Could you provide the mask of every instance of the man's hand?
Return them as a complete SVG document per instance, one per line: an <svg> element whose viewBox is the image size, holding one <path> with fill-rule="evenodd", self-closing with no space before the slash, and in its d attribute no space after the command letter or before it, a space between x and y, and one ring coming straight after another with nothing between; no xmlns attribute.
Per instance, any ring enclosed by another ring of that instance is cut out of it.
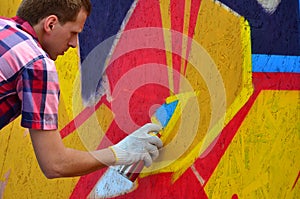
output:
<svg viewBox="0 0 300 199"><path fill-rule="evenodd" d="M156 133L161 130L161 126L152 123L148 123L125 138L115 145L110 147L116 156L116 160L115 165L130 165L139 161L144 160L145 166L149 167L152 163L159 155L158 149L162 147L163 145L162 141L156 136L151 133Z"/></svg>

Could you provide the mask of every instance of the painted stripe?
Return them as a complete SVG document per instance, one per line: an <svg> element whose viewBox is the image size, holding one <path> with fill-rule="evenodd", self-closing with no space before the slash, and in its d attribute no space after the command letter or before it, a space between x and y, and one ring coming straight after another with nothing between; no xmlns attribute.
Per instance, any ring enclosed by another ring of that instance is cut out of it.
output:
<svg viewBox="0 0 300 199"><path fill-rule="evenodd" d="M298 174L298 175L293 185L292 190L294 189L299 179L300 175L300 170Z"/></svg>
<svg viewBox="0 0 300 199"><path fill-rule="evenodd" d="M253 54L252 57L252 71L255 72L285 72L300 73L300 56L287 56L273 55Z"/></svg>
<svg viewBox="0 0 300 199"><path fill-rule="evenodd" d="M220 135L216 138L214 142L211 143L212 147L211 148L207 147L208 152L203 153L208 155L198 159L194 162L195 167L205 182L204 186L205 188L206 184L217 167L220 161L231 142L248 113L255 101L257 97L260 92L255 92L246 103L238 112L235 116L227 125L222 131Z"/></svg>
<svg viewBox="0 0 300 199"><path fill-rule="evenodd" d="M197 179L203 187L204 184L206 182L204 180L199 173L195 167L194 164L190 167L192 171L193 172Z"/></svg>
<svg viewBox="0 0 300 199"><path fill-rule="evenodd" d="M177 55L182 55L183 47L182 38L181 41L176 38L176 34L172 32L172 44L171 42L172 48L172 52L178 52L179 54L172 53L172 58L173 62L172 63L173 71L177 71L180 73L173 73L172 75L173 77L174 91L177 95L179 93L180 81L181 60L181 57ZM178 31L179 33L183 33L185 9L186 3L181 3L180 4L178 0L171 0L170 8L171 18L171 27L172 31Z"/></svg>
<svg viewBox="0 0 300 199"><path fill-rule="evenodd" d="M170 0L159 1L161 17L162 24L162 28L165 29L164 34L165 49L168 50L172 50L172 43L170 31L167 31L171 29L171 13L168 11L170 7ZM173 63L172 56L171 52L166 51L166 64L169 68L171 70L168 70L168 76L170 95L172 95L174 90L174 87L172 69Z"/></svg>
<svg viewBox="0 0 300 199"><path fill-rule="evenodd" d="M189 22L185 22L185 30L186 28L188 32L184 32L184 34L188 36L187 41L184 42L184 38L183 41L186 46L185 52L186 54L184 55L183 53L183 58L185 58L184 64L181 69L181 72L184 76L186 73L187 66L188 62L188 58L191 50L192 41L190 38L194 39L193 38L195 33L196 26L198 21L198 15L200 11L200 8L201 0L193 0L185 7L187 7L185 13L190 13L188 17L190 18L187 20L185 20ZM188 8L190 9L187 9Z"/></svg>
<svg viewBox="0 0 300 199"><path fill-rule="evenodd" d="M296 90L300 90L300 73L253 73L252 75L253 79L253 83L255 87L256 90L291 90L289 91Z"/></svg>
<svg viewBox="0 0 300 199"><path fill-rule="evenodd" d="M191 11L191 0L187 0L185 4L184 13L183 31L183 35L190 36L189 31L190 33L190 25L191 27L192 25L191 29L192 28L196 27L191 24L191 26L190 23L191 15L193 14ZM187 39L183 36L182 41L182 53L181 57L184 59L181 59L181 61L180 74L184 74L185 70L186 70L187 62L187 58L188 52L190 48L190 40Z"/></svg>
<svg viewBox="0 0 300 199"><path fill-rule="evenodd" d="M101 99L95 106L89 107L84 108L76 117L60 130L60 134L62 138L63 139L72 133L78 128L91 117L94 112L103 104L104 104L108 107L110 107L110 103L108 102L106 98L101 98Z"/></svg>

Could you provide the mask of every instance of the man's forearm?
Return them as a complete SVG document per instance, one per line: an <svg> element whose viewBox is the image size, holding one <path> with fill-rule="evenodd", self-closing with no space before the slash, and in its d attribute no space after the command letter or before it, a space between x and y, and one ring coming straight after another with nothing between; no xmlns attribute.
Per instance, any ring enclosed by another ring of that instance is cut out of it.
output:
<svg viewBox="0 0 300 199"><path fill-rule="evenodd" d="M58 168L56 169L52 175L46 177L50 178L69 177L80 176L84 175L113 164L115 161L113 153L109 148L104 149L96 151L89 152L76 150L70 148L66 148L66 154L62 157L66 158L57 164Z"/></svg>
<svg viewBox="0 0 300 199"><path fill-rule="evenodd" d="M113 152L109 149L104 149L97 151L89 152L85 151L81 151L65 147L58 131L50 131L34 130L30 130L30 133L35 153L41 169L47 178L71 177L84 175L97 170L113 164L115 162L115 158Z"/></svg>

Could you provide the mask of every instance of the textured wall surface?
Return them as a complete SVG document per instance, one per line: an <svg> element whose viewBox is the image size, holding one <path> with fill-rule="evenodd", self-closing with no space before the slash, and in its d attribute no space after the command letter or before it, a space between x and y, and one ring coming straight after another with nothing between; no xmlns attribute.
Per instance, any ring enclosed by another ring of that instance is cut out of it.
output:
<svg viewBox="0 0 300 199"><path fill-rule="evenodd" d="M192 198L300 198L300 123L299 112L300 98L300 0L281 1L277 0L223 0L219 1L205 0L92 0L93 11L79 37L79 47L70 50L56 61L61 90L59 113L59 130L66 146L82 150L93 150L102 148L117 142L129 133L145 123L152 120L160 107L174 101L179 103L168 112L169 119L162 134L164 146L159 159L149 168L145 168L136 181L133 188L125 193L123 188L117 180L112 186L117 190L112 198L147 198L151 199ZM112 178L106 169L101 170L82 177L49 180L44 177L35 158L28 131L20 126L20 117L0 131L0 198L59 198L100 198L113 192L111 187L99 188L107 175ZM0 0L0 15L10 17L15 13L20 1Z"/></svg>

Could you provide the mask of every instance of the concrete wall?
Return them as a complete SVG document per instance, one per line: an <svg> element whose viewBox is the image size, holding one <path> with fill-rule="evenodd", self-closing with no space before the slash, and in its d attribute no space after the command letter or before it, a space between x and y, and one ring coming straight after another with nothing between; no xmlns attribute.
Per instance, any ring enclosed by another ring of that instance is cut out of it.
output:
<svg viewBox="0 0 300 199"><path fill-rule="evenodd" d="M95 150L117 142L138 127L158 117L155 113L163 104L167 105L174 100L178 102L176 109L172 109L169 120L162 135L165 146L158 161L151 167L143 170L134 184L134 188L124 195L124 188L116 182L114 186L119 192L114 198L236 198L300 198L299 178L300 158L299 94L300 84L300 43L299 0L282 1L242 0L221 1L201 0L163 0L159 1L133 0L92 0L93 10L80 37L79 48L70 50L56 61L61 88L59 123L59 129L66 146L82 150ZM39 168L33 152L28 131L20 127L20 117L0 131L0 198L98 198L105 193L113 192L109 187L102 190L99 187L107 174L106 169L81 177L49 180L44 177ZM1 0L0 16L13 16L20 1Z"/></svg>

